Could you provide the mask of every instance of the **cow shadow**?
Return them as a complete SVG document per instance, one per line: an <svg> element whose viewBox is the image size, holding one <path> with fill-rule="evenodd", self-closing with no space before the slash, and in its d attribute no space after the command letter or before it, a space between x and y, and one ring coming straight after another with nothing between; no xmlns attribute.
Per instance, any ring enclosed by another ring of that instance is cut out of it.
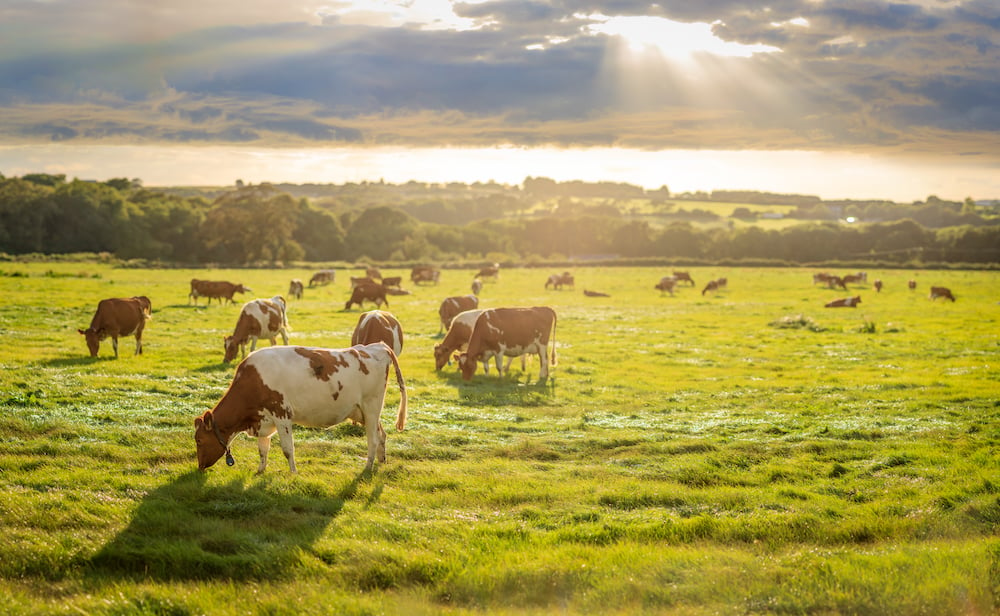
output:
<svg viewBox="0 0 1000 616"><path fill-rule="evenodd" d="M87 563L90 575L97 577L168 580L228 579L233 580L281 579L289 576L295 570L303 551L308 551L347 503L355 497L359 484L370 475L364 472L336 487L312 481L288 480L281 478L239 476L224 484L208 484L208 473L193 470L148 493L136 509L129 524L103 546Z"/></svg>
<svg viewBox="0 0 1000 616"><path fill-rule="evenodd" d="M493 371L490 375L485 375L480 371L469 381L463 380L460 372L446 374L446 369L438 373L438 378L455 387L459 396L460 403L467 406L519 406L528 407L550 405L557 394L556 379L550 375L547 379L540 379L531 373L524 373L513 370L503 377L498 378Z"/></svg>
<svg viewBox="0 0 1000 616"><path fill-rule="evenodd" d="M100 355L97 357L91 357L84 351L83 355L55 358L37 361L33 365L46 368L64 368L81 367L98 363L120 361L122 358L116 358L113 354L107 355Z"/></svg>

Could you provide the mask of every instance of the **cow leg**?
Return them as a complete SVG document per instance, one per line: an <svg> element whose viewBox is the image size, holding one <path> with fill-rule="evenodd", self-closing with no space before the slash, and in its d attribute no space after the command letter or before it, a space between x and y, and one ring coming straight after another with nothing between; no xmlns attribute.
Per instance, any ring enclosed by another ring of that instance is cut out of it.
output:
<svg viewBox="0 0 1000 616"><path fill-rule="evenodd" d="M258 448L260 459L259 465L257 470L257 474L262 474L266 468L271 441L276 429L273 423L263 422L256 432L258 439ZM248 430L249 434L253 430Z"/></svg>
<svg viewBox="0 0 1000 616"><path fill-rule="evenodd" d="M135 338L136 338L136 344L135 355L139 355L142 354L142 347L141 336L137 334Z"/></svg>
<svg viewBox="0 0 1000 616"><path fill-rule="evenodd" d="M542 380L547 379L549 375L549 360L547 352L547 344L546 347L542 347L541 351L538 354L540 361L540 365L539 378Z"/></svg>
<svg viewBox="0 0 1000 616"><path fill-rule="evenodd" d="M501 369L503 356L502 353L498 353L494 356L496 368L497 369L498 377L502 377L506 371Z"/></svg>
<svg viewBox="0 0 1000 616"><path fill-rule="evenodd" d="M288 345L288 335L287 333L283 328L280 332L283 341L283 345ZM276 344L274 339L272 339L272 340L272 345Z"/></svg>
<svg viewBox="0 0 1000 616"><path fill-rule="evenodd" d="M297 473L297 470L294 459L294 444L292 436L292 423L287 420L279 422L277 426L277 431L281 448L289 464L290 472ZM263 468L259 471L263 473Z"/></svg>
<svg viewBox="0 0 1000 616"><path fill-rule="evenodd" d="M251 341L250 352L252 353L255 349L257 340L257 336L251 336ZM274 340L272 338L272 346L273 344Z"/></svg>
<svg viewBox="0 0 1000 616"><path fill-rule="evenodd" d="M118 358L118 340L117 336L112 336L112 344L115 358Z"/></svg>

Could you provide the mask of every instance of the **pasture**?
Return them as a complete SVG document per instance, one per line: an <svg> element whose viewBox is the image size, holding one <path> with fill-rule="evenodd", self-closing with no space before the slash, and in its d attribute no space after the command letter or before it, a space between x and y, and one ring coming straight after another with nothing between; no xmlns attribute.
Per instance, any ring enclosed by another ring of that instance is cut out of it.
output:
<svg viewBox="0 0 1000 616"><path fill-rule="evenodd" d="M403 433L393 428L398 392L390 385L384 416L388 462L365 475L363 429L345 423L325 431L295 427L297 476L274 446L266 473L256 477L257 444L241 436L232 445L237 464L197 472L192 420L219 401L236 368L221 361L242 302L287 293L290 278L309 279L309 270L137 270L90 263L2 264L0 419L0 611L10 614L522 614L575 613L762 614L996 614L1000 595L1000 272L869 270L886 284L880 294L862 284L838 292L814 285L810 268L689 268L697 284L663 296L652 287L667 270L648 268L577 268L575 290L544 291L546 276L564 268L502 270L499 281L484 284L480 307L550 305L557 311L557 363L548 382L539 383L537 357L501 380L493 373L462 381L454 365L435 373L431 348L440 340L437 308L443 297L469 293L472 271L443 270L440 286L409 285L409 271L383 269L383 275L402 275L411 295L388 298L406 333L400 362L409 392L409 421ZM338 270L336 282L289 301L290 343L344 348L362 310L343 311L351 270ZM141 356L132 356L133 338L122 339L117 361L107 340L92 360L81 335L100 298L147 295L154 306ZM242 283L254 290L230 306L188 304L188 281L193 277ZM950 286L958 302L929 301L930 285ZM824 309L824 302L861 294L859 308ZM724 275L727 288L701 296L706 281ZM584 288L610 293L608 298L584 297Z"/></svg>

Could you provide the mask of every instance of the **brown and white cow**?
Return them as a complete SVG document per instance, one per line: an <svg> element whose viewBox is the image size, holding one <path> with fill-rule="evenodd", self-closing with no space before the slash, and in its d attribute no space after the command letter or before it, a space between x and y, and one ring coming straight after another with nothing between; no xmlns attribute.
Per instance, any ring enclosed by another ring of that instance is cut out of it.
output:
<svg viewBox="0 0 1000 616"><path fill-rule="evenodd" d="M436 285L439 281L440 273L438 269L428 266L418 266L411 269L411 280L414 284L418 284L426 282L432 283Z"/></svg>
<svg viewBox="0 0 1000 616"><path fill-rule="evenodd" d="M376 282L376 280L370 277L350 277L351 287L353 289L361 285L365 285L380 284L380 282Z"/></svg>
<svg viewBox="0 0 1000 616"><path fill-rule="evenodd" d="M831 276L829 273L824 272L820 272L813 275L813 283L814 285L818 283L828 284L829 280Z"/></svg>
<svg viewBox="0 0 1000 616"><path fill-rule="evenodd" d="M447 330L450 326L453 318L460 313L465 311L474 309L478 307L479 300L476 295L466 295L462 296L455 296L449 297L443 300L439 307L439 317L441 325L439 330L439 334Z"/></svg>
<svg viewBox="0 0 1000 616"><path fill-rule="evenodd" d="M843 298L831 301L825 304L825 307L829 308L842 307L855 307L862 302L860 296L854 296L856 297Z"/></svg>
<svg viewBox="0 0 1000 616"><path fill-rule="evenodd" d="M304 285L300 279L292 279L290 282L288 294L290 298L301 299L304 291Z"/></svg>
<svg viewBox="0 0 1000 616"><path fill-rule="evenodd" d="M221 305L225 299L227 303L235 303L232 296L236 293L245 293L252 292L250 288L246 287L240 283L233 283L226 281L212 281L192 279L190 283L189 302L190 304L192 299L196 305L198 297L206 297L209 305L212 299L218 299Z"/></svg>
<svg viewBox="0 0 1000 616"><path fill-rule="evenodd" d="M879 279L875 279L873 283L873 288L875 289L877 293L881 292L883 286L883 282Z"/></svg>
<svg viewBox="0 0 1000 616"><path fill-rule="evenodd" d="M146 295L128 298L113 298L101 300L88 328L78 330L85 338L91 357L97 357L101 340L111 337L115 357L118 358L118 337L134 335L136 342L135 355L142 354L142 334L147 320L151 319L151 303Z"/></svg>
<svg viewBox="0 0 1000 616"><path fill-rule="evenodd" d="M488 278L496 281L499 277L500 263L495 263L490 266L486 266L480 269L476 276L476 277L481 279Z"/></svg>
<svg viewBox="0 0 1000 616"><path fill-rule="evenodd" d="M719 289L719 285L717 280L711 280L706 286L701 293L703 296L710 291L715 291Z"/></svg>
<svg viewBox="0 0 1000 616"><path fill-rule="evenodd" d="M389 305L386 296L386 290L381 284L373 283L363 283L353 288L351 296L345 305L345 310L349 310L354 303L363 308L363 302L368 301L375 303L376 307L380 308L384 303L387 308Z"/></svg>
<svg viewBox="0 0 1000 616"><path fill-rule="evenodd" d="M854 284L867 283L867 273L860 271L854 274L848 274L842 277L843 284Z"/></svg>
<svg viewBox="0 0 1000 616"><path fill-rule="evenodd" d="M908 281L908 287L911 291L916 289L917 284L915 280L912 279Z"/></svg>
<svg viewBox="0 0 1000 616"><path fill-rule="evenodd" d="M477 320L485 309L471 309L458 314L454 318L443 341L434 347L435 369L439 371L447 364L449 364L453 354L466 350ZM483 360L484 373L489 374L489 358ZM522 355L522 370L526 369L526 356ZM513 357L509 357L504 371L508 370Z"/></svg>
<svg viewBox="0 0 1000 616"><path fill-rule="evenodd" d="M551 365L557 365L555 344L556 313L551 307L533 307L529 308L498 308L485 310L477 320L466 351L459 356L459 365L464 380L470 380L475 372L477 363L491 358L495 360L498 375L502 376L504 372L501 368L502 356L516 357L528 354L538 354L540 361L539 379L548 378L550 364L548 350L550 335L552 340Z"/></svg>
<svg viewBox="0 0 1000 616"><path fill-rule="evenodd" d="M955 298L951 291L947 287L931 286L930 291L929 297L931 300L935 300L940 297L942 298L949 299L953 302L955 302Z"/></svg>
<svg viewBox="0 0 1000 616"><path fill-rule="evenodd" d="M549 289L551 287L556 290L560 290L563 286L567 286L571 288L575 288L575 277L568 271L561 274L554 274L549 276L547 281L545 284L545 289Z"/></svg>
<svg viewBox="0 0 1000 616"><path fill-rule="evenodd" d="M383 287L390 288L394 288L401 291L401 285L402 277L398 276L394 276L392 277L388 277L382 278L381 283Z"/></svg>
<svg viewBox="0 0 1000 616"><path fill-rule="evenodd" d="M373 279L382 280L382 275L379 269L373 266L368 266L366 270L365 276L369 278Z"/></svg>
<svg viewBox="0 0 1000 616"><path fill-rule="evenodd" d="M400 324L396 317L387 311L375 310L361 314L352 336L351 346L371 344L377 342L384 342L391 348L397 357L401 355L403 344L403 332Z"/></svg>
<svg viewBox="0 0 1000 616"><path fill-rule="evenodd" d="M396 423L397 430L404 430L407 414L407 398L405 385L396 356L388 346L382 342L340 350L297 346L267 347L249 355L238 367L229 388L217 404L194 421L198 468L203 470L211 466L225 454L228 465L235 464L229 446L240 431L257 438L260 460L257 473L265 471L271 439L277 432L281 449L288 461L291 472L296 472L292 426L328 427L350 419L364 425L368 444L366 471L371 471L376 458L384 464L386 436L381 420L390 368L394 369L400 397Z"/></svg>
<svg viewBox="0 0 1000 616"><path fill-rule="evenodd" d="M664 276L654 287L655 289L660 290L662 295L663 292L668 292L672 295L677 283L677 279L672 276Z"/></svg>
<svg viewBox="0 0 1000 616"><path fill-rule="evenodd" d="M474 278L471 284L471 290L473 294L478 296L481 290L483 285L482 281L478 278Z"/></svg>
<svg viewBox="0 0 1000 616"><path fill-rule="evenodd" d="M315 272L310 279L308 287L329 285L335 281L335 270L328 269Z"/></svg>
<svg viewBox="0 0 1000 616"><path fill-rule="evenodd" d="M693 280L690 276L688 272L684 271L674 271L673 276L677 282L684 281L689 282L691 286L695 286L695 282Z"/></svg>
<svg viewBox="0 0 1000 616"><path fill-rule="evenodd" d="M224 362L228 363L235 358L238 350L242 358L246 356L246 343L250 341L250 351L254 352L258 338L265 338L270 340L272 346L276 344L276 336L281 335L284 344L288 345L288 337L289 325L287 320L286 303L283 297L276 296L270 299L255 299L244 304L242 308L232 335L224 337Z"/></svg>

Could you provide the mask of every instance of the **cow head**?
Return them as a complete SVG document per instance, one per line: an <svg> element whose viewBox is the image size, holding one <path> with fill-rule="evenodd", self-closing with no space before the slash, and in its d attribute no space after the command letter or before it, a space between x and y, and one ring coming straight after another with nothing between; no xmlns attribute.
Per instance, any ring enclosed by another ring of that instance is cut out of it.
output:
<svg viewBox="0 0 1000 616"><path fill-rule="evenodd" d="M224 336L224 362L228 363L235 359L236 355L239 350L240 345L235 342L233 336Z"/></svg>
<svg viewBox="0 0 1000 616"><path fill-rule="evenodd" d="M97 331L92 328L85 329L87 330L78 329L79 333L85 336L85 338L91 357L97 357L100 343L100 337Z"/></svg>
<svg viewBox="0 0 1000 616"><path fill-rule="evenodd" d="M235 288L234 292L239 293L250 293L253 291L248 287L247 287L242 284L237 284Z"/></svg>
<svg viewBox="0 0 1000 616"><path fill-rule="evenodd" d="M434 346L435 369L439 371L447 364L451 361L449 357L450 353L442 344L439 344Z"/></svg>
<svg viewBox="0 0 1000 616"><path fill-rule="evenodd" d="M461 353L458 357L458 363L464 380L470 380L475 373L476 369L476 361L466 353Z"/></svg>
<svg viewBox="0 0 1000 616"><path fill-rule="evenodd" d="M196 447L199 470L204 470L210 467L226 453L226 449L223 445L217 432L212 411L207 411L204 415L196 418L194 422Z"/></svg>

